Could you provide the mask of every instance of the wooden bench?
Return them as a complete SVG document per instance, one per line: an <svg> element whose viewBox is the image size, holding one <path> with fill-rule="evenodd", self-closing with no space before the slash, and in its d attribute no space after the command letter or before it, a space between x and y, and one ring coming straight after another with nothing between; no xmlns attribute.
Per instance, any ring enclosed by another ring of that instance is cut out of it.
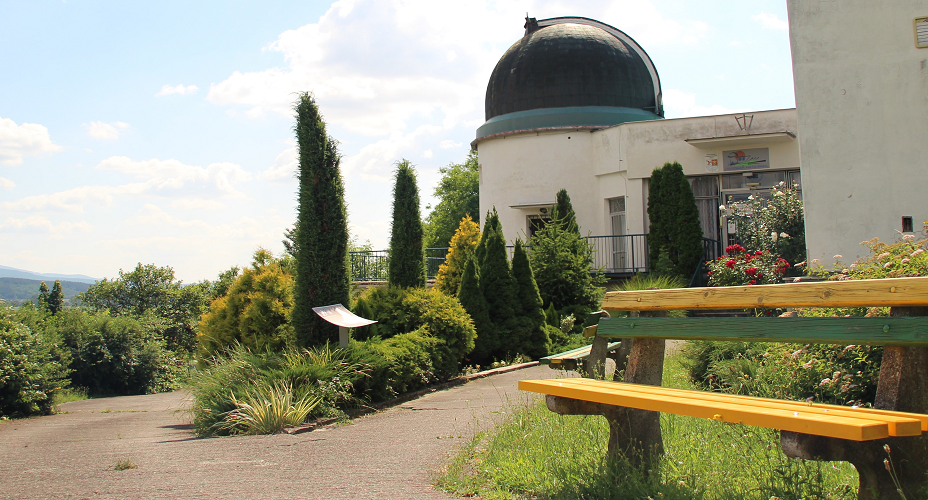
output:
<svg viewBox="0 0 928 500"><path fill-rule="evenodd" d="M893 479L884 465L886 443L892 446L896 478L905 491L912 493L928 487L928 286L928 277L730 287L616 292L607 293L602 308L608 311L629 311L628 318L602 318L596 327L588 363L588 378L520 381L519 389L546 394L548 408L560 414L604 415L610 425L609 456L623 455L634 464L645 466L663 451L659 422L659 411L780 430L781 447L788 456L818 460L852 462L859 474L859 499L899 498ZM665 339L880 345L885 346L874 408L855 408L660 387L663 368ZM890 306L890 317L858 318L668 318L667 310L815 307L877 307ZM603 381L607 345L617 339L632 339L623 382Z"/></svg>
<svg viewBox="0 0 928 500"><path fill-rule="evenodd" d="M587 345L561 353L550 355L539 359L539 364L546 364L555 369L560 369L573 370L585 363L589 357L592 349L592 345ZM622 342L612 342L606 348L607 352L613 351L621 347Z"/></svg>

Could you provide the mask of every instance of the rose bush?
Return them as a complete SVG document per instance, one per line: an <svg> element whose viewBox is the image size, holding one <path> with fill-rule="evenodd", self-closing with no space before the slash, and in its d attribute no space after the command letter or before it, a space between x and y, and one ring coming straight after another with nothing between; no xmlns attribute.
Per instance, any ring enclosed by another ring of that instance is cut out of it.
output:
<svg viewBox="0 0 928 500"><path fill-rule="evenodd" d="M707 262L709 281L709 286L730 286L768 284L776 284L791 266L787 261L766 250L749 251L740 245L736 244L726 247L726 254L713 261Z"/></svg>

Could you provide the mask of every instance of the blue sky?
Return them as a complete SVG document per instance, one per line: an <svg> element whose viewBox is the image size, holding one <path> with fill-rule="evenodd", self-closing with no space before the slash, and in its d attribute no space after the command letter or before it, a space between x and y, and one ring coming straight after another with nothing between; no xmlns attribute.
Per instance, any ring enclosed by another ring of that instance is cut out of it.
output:
<svg viewBox="0 0 928 500"><path fill-rule="evenodd" d="M210 279L233 265L246 265L258 246L280 252L283 232L295 220L295 152L290 108L296 91L313 91L334 137L340 141L351 234L380 248L388 243L392 163L405 157L417 166L424 213L443 165L463 161L482 117L487 78L501 54L522 35L525 12L538 19L572 15L595 18L625 31L646 49L660 73L667 118L794 107L785 0L685 2L681 0L480 2L382 1L223 2L42 0L0 2L0 212L0 264L35 271L112 277L140 262L171 266L184 282Z"/></svg>

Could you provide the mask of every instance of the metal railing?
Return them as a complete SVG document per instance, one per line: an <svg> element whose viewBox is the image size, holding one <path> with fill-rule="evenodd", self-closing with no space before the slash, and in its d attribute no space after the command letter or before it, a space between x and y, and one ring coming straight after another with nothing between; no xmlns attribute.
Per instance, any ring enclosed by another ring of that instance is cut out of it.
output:
<svg viewBox="0 0 928 500"><path fill-rule="evenodd" d="M584 237L591 246L593 253L593 264L590 270L600 270L608 277L628 276L648 271L648 246L646 233L629 235L593 236ZM386 281L388 274L389 251L385 250L350 251L352 281ZM440 265L444 263L448 248L425 248L424 252L427 278L431 280L437 276ZM720 244L717 240L703 238L703 261L716 259L721 253ZM507 249L511 260L514 247L510 245ZM531 247L525 247L530 252Z"/></svg>
<svg viewBox="0 0 928 500"><path fill-rule="evenodd" d="M351 281L387 281L389 272L389 250L365 250L363 251L353 251L349 252L351 274ZM425 248L424 254L427 279L435 279L438 273L439 267L444 263L448 248Z"/></svg>

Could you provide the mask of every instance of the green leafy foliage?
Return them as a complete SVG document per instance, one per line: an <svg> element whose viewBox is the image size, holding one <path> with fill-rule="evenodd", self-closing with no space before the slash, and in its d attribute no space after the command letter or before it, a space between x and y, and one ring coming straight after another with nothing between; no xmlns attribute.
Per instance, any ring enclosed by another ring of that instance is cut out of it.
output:
<svg viewBox="0 0 928 500"><path fill-rule="evenodd" d="M576 214L573 208L569 195L565 189L561 189L556 195L556 200L555 205L552 209L551 216L553 222L559 225L565 230L569 232L573 232L580 236L580 231L579 226L576 220Z"/></svg>
<svg viewBox="0 0 928 500"><path fill-rule="evenodd" d="M198 337L200 361L232 346L241 345L258 350L278 350L292 346L295 342L294 334L288 319L294 304L293 294L294 280L285 270L283 264L267 250L260 249L255 252L251 268L246 268L234 282L225 295L216 299L200 320Z"/></svg>
<svg viewBox="0 0 928 500"><path fill-rule="evenodd" d="M450 241L458 228L461 220L466 217L479 217L479 164L476 150L471 150L463 164L451 164L438 170L442 176L433 194L439 201L426 218L424 229L425 248L441 248L450 246Z"/></svg>
<svg viewBox="0 0 928 500"><path fill-rule="evenodd" d="M707 389L763 397L793 400L813 400L817 402L842 405L870 405L874 401L882 356L882 348L874 346L727 342L692 341L685 344L683 362L693 383Z"/></svg>
<svg viewBox="0 0 928 500"><path fill-rule="evenodd" d="M55 393L68 386L67 357L62 364L62 354L55 344L36 333L18 319L14 310L0 302L0 417L21 417L37 414L49 414L52 408L52 398Z"/></svg>
<svg viewBox="0 0 928 500"><path fill-rule="evenodd" d="M388 281L394 287L424 287L426 280L423 249L423 229L420 216L418 188L414 168L407 159L396 163L395 182L393 192L393 200Z"/></svg>
<svg viewBox="0 0 928 500"><path fill-rule="evenodd" d="M474 254L480 238L479 225L471 219L470 215L466 215L460 222L456 231L450 241L449 249L444 263L440 265L436 280L435 287L441 292L452 297L457 296L466 263Z"/></svg>
<svg viewBox="0 0 928 500"><path fill-rule="evenodd" d="M129 316L113 316L106 311L93 313L75 309L66 309L44 321L45 335L60 338L61 345L69 351L69 363L71 386L85 387L91 395L124 395L156 393L176 389L183 371L182 363L166 346L158 331L160 327L156 318L139 319Z"/></svg>
<svg viewBox="0 0 928 500"><path fill-rule="evenodd" d="M648 205L647 209L650 225L648 237L649 253L649 260L653 265L660 261L661 251L665 251L673 265L673 273L685 278L691 277L703 254L701 226L699 220L699 215L692 189L683 172L682 166L674 161L654 170L650 179Z"/></svg>
<svg viewBox="0 0 928 500"><path fill-rule="evenodd" d="M752 250L767 251L793 264L806 260L805 253L804 211L803 204L796 186L787 186L784 181L773 188L769 199L754 195L749 196L747 200L720 207L720 214L728 217L729 222L736 225L738 238L743 246Z"/></svg>
<svg viewBox="0 0 928 500"><path fill-rule="evenodd" d="M51 292L47 298L47 305L49 312L53 315L57 313L63 308L64 296L61 281L56 279Z"/></svg>
<svg viewBox="0 0 928 500"><path fill-rule="evenodd" d="M593 251L591 245L580 237L579 233L564 229L560 224L548 224L534 234L530 241L531 251L529 255L532 270L545 308L553 304L562 316L576 312L581 318L598 306L599 290L606 280L601 274L591 275L591 266L593 262Z"/></svg>
<svg viewBox="0 0 928 500"><path fill-rule="evenodd" d="M476 334L474 349L469 358L471 360L478 360L483 361L492 358L492 354L498 347L498 336L496 332L496 327L490 319L487 302L482 292L477 274L477 259L476 255L467 260L457 298L463 307L472 319Z"/></svg>
<svg viewBox="0 0 928 500"><path fill-rule="evenodd" d="M50 292L45 281L42 281L39 288L38 305L41 310L48 310L48 305Z"/></svg>
<svg viewBox="0 0 928 500"><path fill-rule="evenodd" d="M85 306L96 311L107 311L114 316L131 316L135 317L152 316L162 319L158 324L159 332L171 350L191 352L196 348L196 326L201 314L205 311L212 296L212 285L207 281L186 286L175 278L173 269L169 266L160 267L153 264L139 264L130 272L119 271L119 276L112 280L104 279L89 287L86 292L79 295L78 299Z"/></svg>
<svg viewBox="0 0 928 500"><path fill-rule="evenodd" d="M469 316L458 300L434 290L419 288L406 289L394 287L372 287L365 291L356 302L354 309L358 311L358 302L362 302L369 313L368 319L377 320L376 329L365 332L354 331L354 338L360 340L375 338L372 333L383 339L388 339L401 334L417 332L421 335L433 337L441 340L447 350L450 361L455 367L474 347L474 328Z"/></svg>
<svg viewBox="0 0 928 500"><path fill-rule="evenodd" d="M516 304L522 307L516 311L512 324L513 338L508 349L509 353L521 353L536 359L547 355L549 342L548 332L545 327L545 314L537 284L534 278L529 260L521 239L516 241L512 263L512 272L516 285Z"/></svg>
<svg viewBox="0 0 928 500"><path fill-rule="evenodd" d="M326 126L313 96L305 92L300 94L294 108L296 116L295 130L299 152L299 169L298 214L289 249L294 258L296 268L292 324L299 346L315 346L338 340L338 328L322 319L312 311L312 307L349 303L349 280L347 214L344 202L344 187L339 167L340 161L336 141L327 135Z"/></svg>

